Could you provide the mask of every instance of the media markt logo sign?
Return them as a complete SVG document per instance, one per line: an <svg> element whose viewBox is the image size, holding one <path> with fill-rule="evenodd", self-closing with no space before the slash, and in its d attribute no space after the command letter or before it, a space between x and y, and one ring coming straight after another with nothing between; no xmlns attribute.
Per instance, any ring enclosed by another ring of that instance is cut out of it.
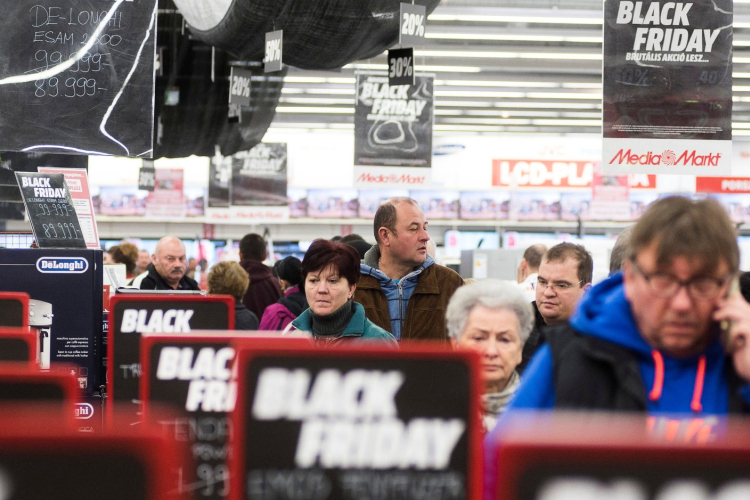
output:
<svg viewBox="0 0 750 500"><path fill-rule="evenodd" d="M38 271L42 273L56 273L79 274L85 273L88 269L88 262L85 258L71 257L43 257L38 259L36 265Z"/></svg>
<svg viewBox="0 0 750 500"><path fill-rule="evenodd" d="M704 155L698 155L695 150L685 150L678 156L671 150L666 150L659 154L654 154L651 150L644 154L633 153L631 148L627 150L622 149L610 160L609 164L648 165L657 165L710 166L718 167L718 162L721 157L721 153L711 153Z"/></svg>

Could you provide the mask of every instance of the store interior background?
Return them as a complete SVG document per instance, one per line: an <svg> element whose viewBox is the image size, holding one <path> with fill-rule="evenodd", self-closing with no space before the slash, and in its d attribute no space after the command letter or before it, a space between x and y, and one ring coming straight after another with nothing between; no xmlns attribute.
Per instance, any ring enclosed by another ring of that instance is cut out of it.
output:
<svg viewBox="0 0 750 500"><path fill-rule="evenodd" d="M206 218L200 206L207 198L210 157L157 158L155 168L183 168L187 214L183 219L156 219L134 214L108 215L106 210L119 204L116 200L143 199L147 192L136 189L142 159L89 157L89 179L93 194L101 204L97 219L99 235L106 247L124 238L133 239L140 247L152 250L157 239L171 233L187 240L189 256L198 256L198 241L209 262L236 257L237 241L248 232L266 233L274 242L277 259L290 254L301 255L311 239L355 232L374 242L371 217L361 217L359 210L384 194L418 197L429 218L429 233L438 246L437 256L443 263L457 265L460 251L475 248L524 248L536 242L581 241L593 252L597 279L606 275L609 252L618 233L631 221L589 220L584 210L591 198L591 187L521 187L510 189L493 186L493 160L541 160L574 162L583 165L601 162L602 0L442 0L428 20L426 46L414 49L417 71L435 75L435 100L434 151L431 186L382 191L353 188L355 72L386 69L385 55L349 64L336 72L288 68L274 119L262 140L288 144L288 193L292 215L288 222L271 224L217 224ZM750 0L734 0L733 111L733 176L750 176ZM662 195L674 193L695 194L695 176L659 174L656 185L630 189L631 213L635 219L647 204ZM717 194L739 226L743 269L750 269L750 194ZM466 210L471 202L483 197L515 206L508 219L477 220ZM5 221L5 231L28 231L30 226L23 221ZM294 210L306 198L308 205L322 207L316 214Z"/></svg>

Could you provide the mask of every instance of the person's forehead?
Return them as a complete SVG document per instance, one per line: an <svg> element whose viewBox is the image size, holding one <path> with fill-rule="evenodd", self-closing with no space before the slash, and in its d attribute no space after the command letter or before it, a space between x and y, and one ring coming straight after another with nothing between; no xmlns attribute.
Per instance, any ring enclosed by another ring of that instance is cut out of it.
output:
<svg viewBox="0 0 750 500"><path fill-rule="evenodd" d="M710 272L706 269L710 269L714 266L707 265L706 260L696 256L678 255L671 257L667 263L660 265L657 261L657 246L653 244L636 253L635 260L638 265L644 267L646 272L652 272L656 271L669 273L684 279L688 277L697 276L715 275L722 278L728 271L728 266L723 258L719 258L717 263L715 272Z"/></svg>
<svg viewBox="0 0 750 500"><path fill-rule="evenodd" d="M185 255L185 247L179 242L168 242L161 246L160 253L163 255L172 255L181 256Z"/></svg>
<svg viewBox="0 0 750 500"><path fill-rule="evenodd" d="M576 260L567 256L567 258L563 260L546 261L548 260L543 259L540 265L539 272L539 276L548 280L567 280L578 281L577 276L579 262Z"/></svg>
<svg viewBox="0 0 750 500"><path fill-rule="evenodd" d="M489 308L482 305L477 305L471 309L467 320L466 329L473 328L481 328L482 330L497 331L517 331L519 320L515 313L506 308Z"/></svg>
<svg viewBox="0 0 750 500"><path fill-rule="evenodd" d="M397 219L397 224L410 224L414 222L425 222L425 216L421 208L411 203L403 202L396 205Z"/></svg>

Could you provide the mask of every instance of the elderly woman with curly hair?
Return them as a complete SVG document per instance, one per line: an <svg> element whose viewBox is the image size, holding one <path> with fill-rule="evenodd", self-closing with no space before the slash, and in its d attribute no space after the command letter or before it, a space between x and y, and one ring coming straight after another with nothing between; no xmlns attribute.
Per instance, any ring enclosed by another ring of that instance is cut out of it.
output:
<svg viewBox="0 0 750 500"><path fill-rule="evenodd" d="M248 273L243 269L239 263L232 261L223 261L214 265L208 275L207 282L209 295L229 295L235 298L235 330L258 330L259 325L259 321L256 315L245 307L242 301L244 295L249 286L250 280Z"/></svg>
<svg viewBox="0 0 750 500"><path fill-rule="evenodd" d="M521 361L523 346L530 334L534 323L534 316L532 306L524 296L523 292L515 285L497 280L486 279L469 284L458 289L452 297L447 308L446 318L449 335L454 346L474 349L481 355L482 379L484 384L483 405L483 421L485 430L491 430L510 399L517 389L520 381L516 368Z"/></svg>
<svg viewBox="0 0 750 500"><path fill-rule="evenodd" d="M294 329L310 332L318 345L340 345L363 342L375 342L397 347L395 337L366 318L363 306L352 299L360 274L360 260L356 250L349 245L318 239L311 244L304 256L301 268L302 280L309 308L290 324Z"/></svg>

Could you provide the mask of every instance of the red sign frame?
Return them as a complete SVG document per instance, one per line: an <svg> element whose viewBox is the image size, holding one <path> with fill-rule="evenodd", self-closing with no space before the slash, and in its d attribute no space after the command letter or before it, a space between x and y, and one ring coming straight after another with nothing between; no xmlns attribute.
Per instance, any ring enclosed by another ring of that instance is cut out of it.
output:
<svg viewBox="0 0 750 500"><path fill-rule="evenodd" d="M30 297L27 293L21 292L0 292L0 300L16 300L21 303L23 312L22 326L20 324L20 328L29 328L29 303Z"/></svg>
<svg viewBox="0 0 750 500"><path fill-rule="evenodd" d="M39 337L33 331L29 330L27 325L26 329L22 328L10 328L0 327L0 338L16 338L25 341L29 347L29 358L28 360L29 366L36 368L36 355L39 345ZM1 363L11 363L8 361L0 362Z"/></svg>
<svg viewBox="0 0 750 500"><path fill-rule="evenodd" d="M114 328L116 317L115 313L117 304L124 302L142 302L146 301L161 302L200 303L214 302L227 304L229 317L228 318L229 330L235 330L235 301L233 297L221 295L201 296L184 296L149 294L142 295L115 295L111 300L108 321L107 364L107 389L106 408L107 420L111 425L114 409L114 389L113 385L114 377ZM196 330L196 332L204 332L210 330Z"/></svg>
<svg viewBox="0 0 750 500"><path fill-rule="evenodd" d="M473 427L467 424L468 442L468 458L469 470L466 478L467 500L479 500L482 494L482 452L482 433L480 419L480 395L482 391L479 356L472 350L455 350L426 343L414 343L402 346L397 350L381 347L336 347L321 351L320 347L299 348L279 346L278 342L260 340L251 348L241 347L237 354L238 385L235 409L231 416L233 431L233 452L229 462L231 486L230 500L244 500L240 495L244 481L245 463L243 444L245 440L245 416L244 411L248 390L243 385L251 359L266 355L278 356L282 355L292 358L313 358L320 357L322 352L327 356L339 358L391 359L440 360L461 360L469 366L470 385L469 390L470 405L468 411L469 418L476 416Z"/></svg>

